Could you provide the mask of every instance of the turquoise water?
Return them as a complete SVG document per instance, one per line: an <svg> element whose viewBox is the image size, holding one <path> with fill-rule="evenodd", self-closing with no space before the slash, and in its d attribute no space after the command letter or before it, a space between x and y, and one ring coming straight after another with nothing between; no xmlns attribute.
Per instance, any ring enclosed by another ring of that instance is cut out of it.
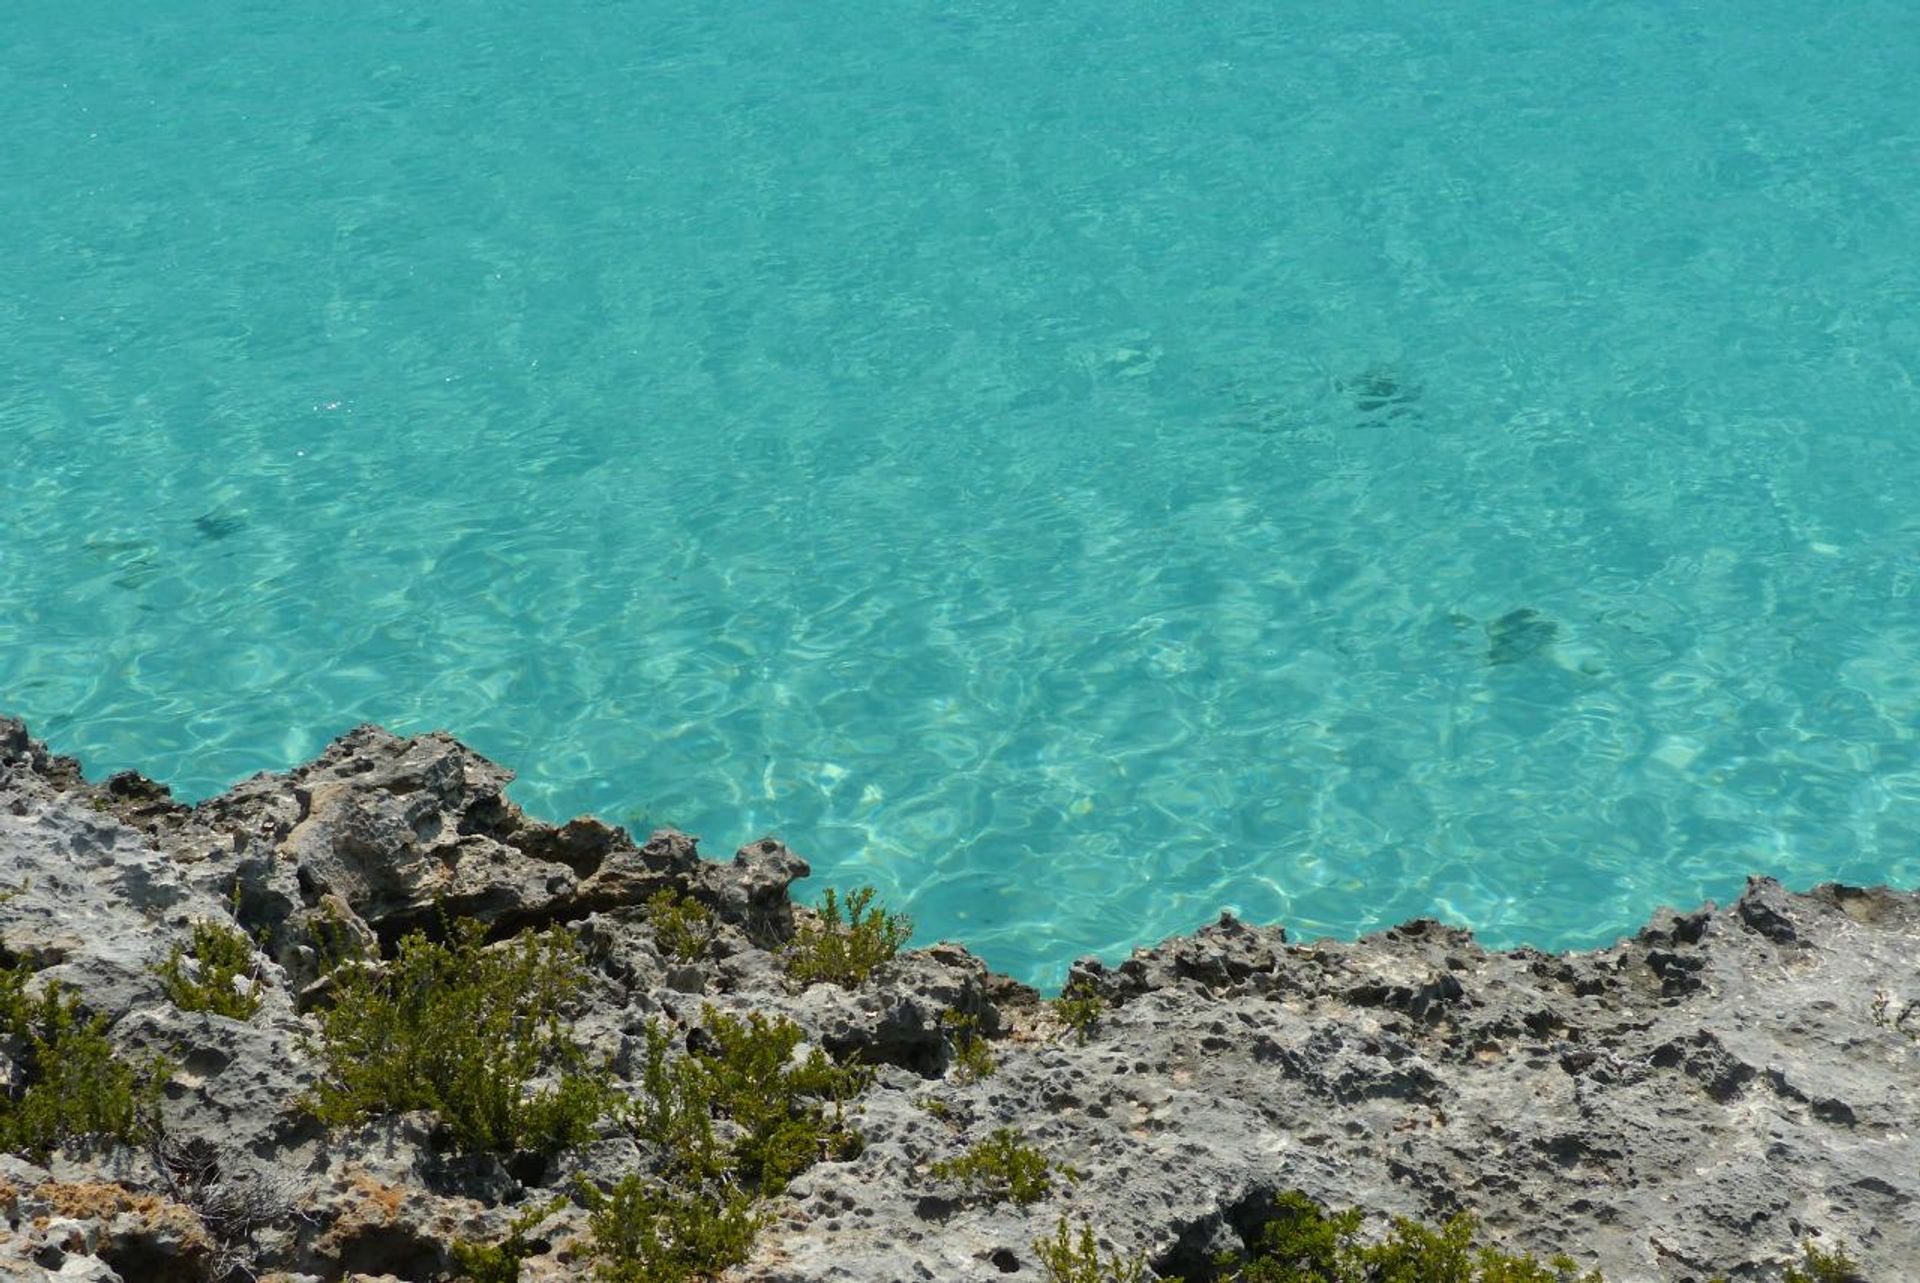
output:
<svg viewBox="0 0 1920 1283"><path fill-rule="evenodd" d="M1746 873L1920 883L1920 27L1909 4L1432 1L1350 4L767 0L65 5L23 0L0 20L0 703L97 771L136 766L201 797L254 770L287 768L357 721L452 730L521 772L514 796L536 813L687 827L717 856L771 829L815 861L818 884L871 882L921 924L1032 980L1236 910L1316 935L1438 913L1500 943L1601 944L1661 905L1730 894Z"/></svg>

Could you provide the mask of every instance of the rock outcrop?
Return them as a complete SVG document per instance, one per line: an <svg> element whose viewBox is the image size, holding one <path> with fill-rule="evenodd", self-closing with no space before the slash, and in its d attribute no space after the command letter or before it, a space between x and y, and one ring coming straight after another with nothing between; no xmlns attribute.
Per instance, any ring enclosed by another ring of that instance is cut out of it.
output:
<svg viewBox="0 0 1920 1283"><path fill-rule="evenodd" d="M1617 1282L1773 1279L1805 1239L1843 1245L1874 1280L1920 1277L1920 897L1830 884L1799 895L1757 879L1732 906L1662 913L1635 937L1594 953L1487 952L1464 931L1423 920L1353 942L1305 942L1229 919L1109 965L1079 963L1075 982L1105 1004L1083 1044L1040 997L948 943L903 953L857 989L792 984L779 958L799 916L788 891L808 866L774 838L749 843L728 863L699 858L693 837L661 830L643 842L590 818L555 826L527 818L503 794L511 774L442 734L403 739L363 726L287 775L261 775L193 808L133 774L92 783L8 719L0 722L0 962L25 961L80 995L123 1055L170 1057L159 1144L0 1157L0 1278L122 1280L454 1278L451 1242L500 1236L517 1211L634 1164L644 1142L617 1129L548 1161L481 1160L442 1153L427 1119L409 1114L329 1133L298 1105L316 1079L311 1010L327 988L315 942L331 932L382 948L450 913L480 919L494 936L557 925L579 940L595 974L573 1032L620 1075L634 1075L650 1021L684 1034L712 1009L785 1015L818 1047L877 1067L852 1116L866 1143L855 1157L815 1164L778 1197L741 1278L777 1281L1043 1278L1031 1245L1065 1214L1168 1275L1207 1279L1213 1258L1257 1229L1278 1191L1425 1220L1473 1210L1491 1238L1517 1250L1570 1252ZM155 970L198 921L233 921L264 943L251 1020L181 1011L167 1000ZM1079 1174L1029 1209L968 1199L929 1171L998 1127L1011 1127ZM695 897L717 917L714 946L695 964L665 955L641 907L662 888ZM581 1209L567 1206L545 1225L524 1279L586 1279ZM999 1066L985 1078L953 1073L950 1011L972 1016Z"/></svg>

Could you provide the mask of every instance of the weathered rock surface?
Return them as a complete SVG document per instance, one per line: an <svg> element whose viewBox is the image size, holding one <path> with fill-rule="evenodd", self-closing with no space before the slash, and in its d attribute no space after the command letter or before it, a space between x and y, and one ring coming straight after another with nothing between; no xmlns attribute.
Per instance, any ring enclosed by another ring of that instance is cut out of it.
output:
<svg viewBox="0 0 1920 1283"><path fill-rule="evenodd" d="M125 1052L170 1054L163 1148L55 1154L45 1167L0 1155L0 1278L209 1281L243 1267L296 1283L367 1276L419 1281L452 1277L451 1239L499 1235L517 1208L569 1188L575 1171L611 1178L642 1160L644 1142L617 1132L537 1168L440 1154L427 1120L405 1116L328 1135L296 1106L317 1072L307 1049L317 927L388 945L445 911L479 917L497 935L558 923L578 936L597 973L575 1032L630 1076L650 1020L683 1033L714 1008L786 1014L820 1046L880 1066L856 1112L867 1146L853 1160L821 1163L792 1183L740 1278L865 1282L1043 1277L1031 1245L1062 1214L1091 1221L1106 1242L1147 1252L1160 1272L1205 1279L1214 1252L1239 1245L1280 1190L1427 1220L1470 1209L1509 1247L1572 1253L1618 1282L1773 1279L1805 1238L1844 1245L1874 1280L1920 1279L1920 897L1830 885L1799 895L1759 879L1730 907L1662 913L1634 938L1593 953L1486 952L1461 930L1419 921L1355 942L1290 943L1282 930L1226 920L1110 967L1087 961L1075 971L1108 1005L1083 1045L1035 995L950 944L905 953L856 990L790 984L776 952L794 931L789 887L807 865L774 839L750 843L728 864L699 859L692 837L663 830L642 844L591 818L553 826L526 818L503 794L511 775L443 734L402 739L362 726L286 776L261 775L191 809L136 775L96 783L0 718L0 890L0 952L76 987ZM266 940L261 1011L246 1022L174 1009L152 971L197 920L231 918ZM1081 1173L1028 1211L971 1200L928 1170L1005 1125ZM722 921L713 950L692 966L666 959L638 907L667 886L702 899ZM546 1225L527 1280L586 1278L581 1211L570 1207ZM954 1073L941 1012L971 1013L991 1040L999 1071L975 1082Z"/></svg>

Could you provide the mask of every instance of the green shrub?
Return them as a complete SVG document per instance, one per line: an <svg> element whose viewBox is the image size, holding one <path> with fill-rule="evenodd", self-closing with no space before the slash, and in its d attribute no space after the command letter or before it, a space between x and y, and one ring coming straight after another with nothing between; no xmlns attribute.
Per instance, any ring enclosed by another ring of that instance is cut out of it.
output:
<svg viewBox="0 0 1920 1283"><path fill-rule="evenodd" d="M527 1236L538 1225L566 1204L564 1197L526 1209L510 1221L507 1234L496 1243L484 1244L459 1239L451 1245L451 1253L462 1277L474 1283L518 1283L521 1263L535 1253L538 1245L529 1241Z"/></svg>
<svg viewBox="0 0 1920 1283"><path fill-rule="evenodd" d="M183 1011L210 1012L242 1021L250 1019L261 1006L253 941L241 930L208 921L194 922L189 946L174 945L166 962L156 969L168 998Z"/></svg>
<svg viewBox="0 0 1920 1283"><path fill-rule="evenodd" d="M865 981L876 966L894 957L911 936L911 919L871 905L876 892L869 886L852 891L846 899L844 918L836 891L827 890L816 922L802 924L787 952L787 973L803 985L824 981L852 989Z"/></svg>
<svg viewBox="0 0 1920 1283"><path fill-rule="evenodd" d="M850 1156L861 1140L844 1122L844 1103L870 1083L871 1074L862 1068L837 1065L818 1048L796 1057L805 1034L790 1020L751 1013L742 1019L707 1007L700 1036L684 1056L672 1056L670 1036L658 1025L648 1026L637 1095L621 1109L622 1121L635 1133L664 1147L668 1182L629 1175L609 1193L586 1189L597 1277L605 1283L670 1283L707 1278L745 1259L763 1218L752 1200L782 1191L792 1178L826 1156ZM730 1140L723 1145L716 1134L715 1119L732 1123Z"/></svg>
<svg viewBox="0 0 1920 1283"><path fill-rule="evenodd" d="M1152 1277L1143 1254L1123 1258L1116 1250L1103 1260L1091 1227L1083 1222L1076 1238L1064 1216L1059 1219L1052 1237L1034 1241L1033 1247L1046 1274L1047 1283L1147 1283Z"/></svg>
<svg viewBox="0 0 1920 1283"><path fill-rule="evenodd" d="M1800 1266L1788 1266L1782 1283L1853 1283L1860 1277L1858 1265L1843 1251L1826 1252L1810 1243L1803 1244L1803 1258Z"/></svg>
<svg viewBox="0 0 1920 1283"><path fill-rule="evenodd" d="M715 1193L703 1188L674 1188L631 1173L607 1193L583 1183L582 1197L590 1212L589 1233L590 1250L595 1260L595 1277L603 1283L686 1283L690 1280L709 1279L746 1259L763 1219L746 1195L735 1190Z"/></svg>
<svg viewBox="0 0 1920 1283"><path fill-rule="evenodd" d="M632 1132L663 1147L676 1176L697 1182L719 1177L726 1171L726 1156L721 1151L714 1134L712 1090L703 1066L691 1056L675 1057L670 1054L671 1037L658 1025L650 1023L646 1031L647 1044L639 1081L640 1091L619 1108L619 1118Z"/></svg>
<svg viewBox="0 0 1920 1283"><path fill-rule="evenodd" d="M715 938L716 928L713 913L707 906L690 896L683 896L671 889L662 889L646 902L646 915L663 955L682 963L692 963L704 956Z"/></svg>
<svg viewBox="0 0 1920 1283"><path fill-rule="evenodd" d="M1052 1002L1053 1010L1067 1028L1074 1032L1080 1045L1085 1045L1091 1032L1104 1012L1105 1004L1089 982L1082 978L1074 981L1066 986L1059 997Z"/></svg>
<svg viewBox="0 0 1920 1283"><path fill-rule="evenodd" d="M940 1024L948 1033L953 1051L952 1057L956 1078L964 1084L990 1077L995 1072L997 1065L988 1041L979 1031L979 1022L977 1016L950 1009L940 1015Z"/></svg>
<svg viewBox="0 0 1920 1283"><path fill-rule="evenodd" d="M715 1110L745 1130L733 1148L733 1167L739 1178L762 1193L777 1193L796 1175L821 1159L857 1153L858 1139L844 1124L844 1103L866 1087L871 1075L863 1069L836 1065L817 1047L796 1064L794 1054L805 1035L792 1021L751 1013L743 1020L707 1008L703 1022L715 1048L693 1056L707 1075Z"/></svg>
<svg viewBox="0 0 1920 1283"><path fill-rule="evenodd" d="M1010 1201L1023 1206L1040 1201L1052 1191L1054 1174L1075 1181L1079 1176L1072 1169L1047 1158L1040 1150L1026 1144L1017 1130L1001 1127L957 1158L934 1163L930 1170L936 1180L951 1181L993 1201Z"/></svg>
<svg viewBox="0 0 1920 1283"><path fill-rule="evenodd" d="M1474 1244L1476 1221L1466 1213L1452 1218L1436 1230L1406 1219L1396 1219L1382 1242L1366 1243L1360 1237L1362 1214L1353 1210L1329 1215L1304 1194L1292 1190L1277 1197L1274 1218L1263 1227L1246 1262L1236 1271L1230 1259L1219 1262L1223 1277L1238 1283L1605 1283L1598 1271L1579 1275L1574 1261L1562 1255L1543 1265L1530 1255L1516 1255Z"/></svg>
<svg viewBox="0 0 1920 1283"><path fill-rule="evenodd" d="M466 919L450 924L447 942L433 942L417 931L400 942L395 959L383 966L343 965L335 969L334 1004L318 1013L323 1077L304 1103L312 1114L332 1126L384 1114L426 1109L437 1114L458 1149L470 1152L550 1151L585 1141L612 1100L605 1070L587 1068L585 1052L567 1033L563 1011L585 986L586 973L574 942L560 930L521 935L504 946L488 948L483 925ZM557 1084L541 1091L528 1090L536 1076L552 1071Z"/></svg>
<svg viewBox="0 0 1920 1283"><path fill-rule="evenodd" d="M34 970L24 963L0 970L0 1040L11 1045L16 1071L13 1082L0 1095L0 1148L44 1161L56 1146L87 1137L106 1137L133 1144L153 1135L161 1093L171 1069L165 1060L158 1057L139 1067L115 1058L106 1035L107 1018L86 1015L78 996L70 996L58 982L49 982L37 998L26 993Z"/></svg>
<svg viewBox="0 0 1920 1283"><path fill-rule="evenodd" d="M335 904L322 901L322 913L309 919L306 925L307 938L318 960L319 969L323 975L350 964L375 962L361 936L343 919L344 910Z"/></svg>
<svg viewBox="0 0 1920 1283"><path fill-rule="evenodd" d="M836 1065L817 1047L795 1062L804 1031L787 1019L751 1013L743 1019L707 1008L704 1013L705 1045L681 1058L669 1058L667 1034L650 1027L640 1093L627 1107L626 1122L637 1133L666 1147L673 1169L692 1180L722 1178L763 1194L778 1193L795 1176L823 1158L856 1153L860 1139L844 1123L844 1104L871 1081L867 1070ZM724 1152L715 1140L712 1118L730 1119L740 1131Z"/></svg>
<svg viewBox="0 0 1920 1283"><path fill-rule="evenodd" d="M1383 1242L1360 1249L1358 1255L1365 1269L1360 1279L1420 1283L1552 1283L1603 1283L1597 1271L1580 1277L1571 1258L1558 1257L1543 1265L1530 1255L1514 1255L1489 1247L1475 1247L1473 1241L1477 1223L1471 1215L1462 1214L1449 1219L1436 1230L1405 1219L1396 1219Z"/></svg>
<svg viewBox="0 0 1920 1283"><path fill-rule="evenodd" d="M1600 1270L1581 1273L1572 1258L1558 1255L1543 1263L1531 1255L1510 1253L1476 1243L1477 1221L1463 1213L1434 1228L1397 1218L1381 1241L1370 1243L1362 1239L1363 1214L1356 1210L1329 1213L1300 1191L1290 1191L1277 1196L1273 1216L1249 1246L1247 1260L1227 1255L1215 1262L1213 1277L1228 1283L1605 1283ZM1063 1216L1051 1237L1033 1243L1049 1283L1144 1283L1153 1277L1144 1257L1100 1256L1091 1228L1083 1224L1076 1237ZM1842 1251L1827 1252L1807 1243L1801 1266L1789 1266L1782 1283L1856 1283L1858 1267Z"/></svg>

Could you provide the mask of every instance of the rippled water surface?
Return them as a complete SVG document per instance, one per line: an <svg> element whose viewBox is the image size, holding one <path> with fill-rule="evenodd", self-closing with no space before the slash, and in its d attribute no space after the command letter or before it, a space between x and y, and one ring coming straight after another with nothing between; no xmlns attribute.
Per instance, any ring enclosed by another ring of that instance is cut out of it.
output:
<svg viewBox="0 0 1920 1283"><path fill-rule="evenodd" d="M1225 906L1316 935L1436 913L1505 944L1596 945L1665 903L1728 895L1746 874L1920 882L1920 27L1909 4L1387 0L1386 4L653 0L67 4L17 0L0 21L0 703L97 771L136 766L200 797L253 770L291 766L356 721L453 730L522 773L514 795L535 812L687 827L717 856L771 829L815 861L818 883L873 883L921 924L1032 980L1199 923Z"/></svg>

